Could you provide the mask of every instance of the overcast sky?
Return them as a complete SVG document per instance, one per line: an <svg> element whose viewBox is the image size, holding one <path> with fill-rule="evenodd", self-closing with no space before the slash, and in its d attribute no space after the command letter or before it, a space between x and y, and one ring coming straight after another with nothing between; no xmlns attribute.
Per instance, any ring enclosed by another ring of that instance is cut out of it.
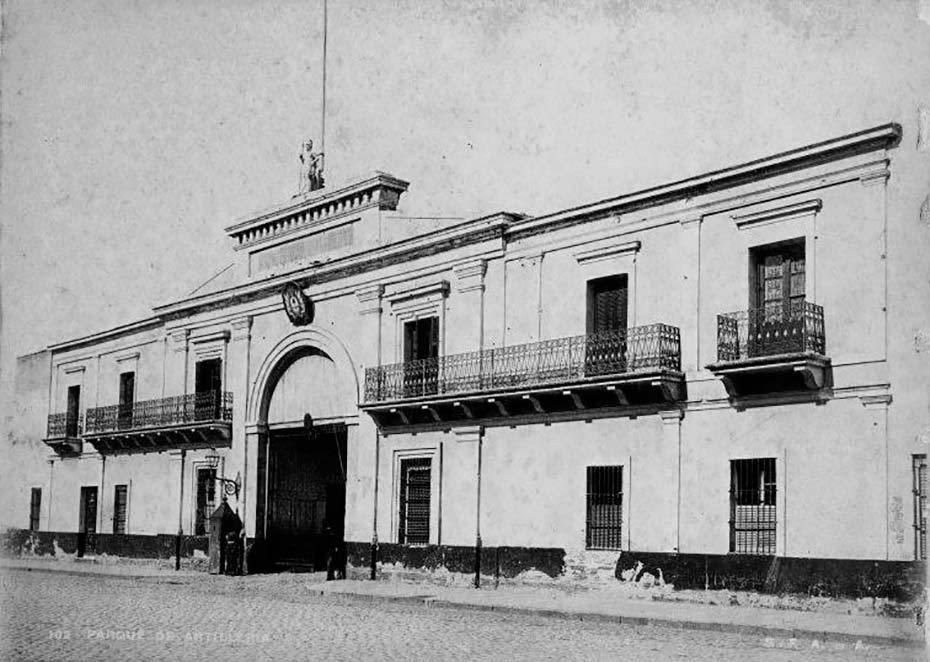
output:
<svg viewBox="0 0 930 662"><path fill-rule="evenodd" d="M781 2L583 2L329 0L327 179L330 185L367 170L384 169L412 183L401 204L404 214L470 216L499 210L545 212L681 178L914 115L917 101L930 102L930 75L914 76L930 62L930 15L924 0ZM190 290L232 259L223 228L234 219L296 193L300 142L319 137L322 0L134 2L6 0L3 4L2 77L2 185L0 247L2 371L8 376L14 357L55 342L148 316L152 307Z"/></svg>

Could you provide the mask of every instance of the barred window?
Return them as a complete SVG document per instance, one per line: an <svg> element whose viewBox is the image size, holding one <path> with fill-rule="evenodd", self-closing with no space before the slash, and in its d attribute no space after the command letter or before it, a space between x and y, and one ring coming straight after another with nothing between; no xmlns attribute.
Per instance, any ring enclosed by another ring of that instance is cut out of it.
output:
<svg viewBox="0 0 930 662"><path fill-rule="evenodd" d="M730 515L730 552L765 555L774 555L776 550L776 479L775 458L736 459L731 461Z"/></svg>
<svg viewBox="0 0 930 662"><path fill-rule="evenodd" d="M30 531L38 531L40 526L41 496L42 491L41 488L31 488L31 494L29 528Z"/></svg>
<svg viewBox="0 0 930 662"><path fill-rule="evenodd" d="M927 455L914 455L913 460L913 486L914 508L915 554L916 560L927 560L927 552Z"/></svg>
<svg viewBox="0 0 930 662"><path fill-rule="evenodd" d="M588 466L587 471L587 504L586 549L620 549L621 545L623 497L622 484L622 466Z"/></svg>
<svg viewBox="0 0 930 662"><path fill-rule="evenodd" d="M128 504L128 486L125 484L114 485L114 503L113 534L126 534L126 527Z"/></svg>
<svg viewBox="0 0 930 662"><path fill-rule="evenodd" d="M432 458L412 458L401 460L400 467L399 523L398 542L404 544L428 544L430 535L431 467Z"/></svg>
<svg viewBox="0 0 930 662"><path fill-rule="evenodd" d="M199 468L197 471L196 504L194 530L194 535L202 535L209 534L210 518L216 507L215 498L216 476L216 470L212 468Z"/></svg>

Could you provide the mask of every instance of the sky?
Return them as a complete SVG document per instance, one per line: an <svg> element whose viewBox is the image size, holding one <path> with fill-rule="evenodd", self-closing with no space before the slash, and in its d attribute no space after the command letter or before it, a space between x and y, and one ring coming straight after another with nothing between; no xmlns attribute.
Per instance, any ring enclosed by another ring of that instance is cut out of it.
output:
<svg viewBox="0 0 930 662"><path fill-rule="evenodd" d="M911 116L917 102L930 103L930 61L930 9L926 0L595 2L587 0L438 2L402 0L329 0L326 173L330 185L377 168L412 182L399 211L404 214L472 217L501 210L543 213L679 179ZM53 1L4 0L0 48L0 377L8 387L15 357L60 341L147 317L152 308L190 291L233 259L223 226L296 193L300 144L320 135L322 0Z"/></svg>

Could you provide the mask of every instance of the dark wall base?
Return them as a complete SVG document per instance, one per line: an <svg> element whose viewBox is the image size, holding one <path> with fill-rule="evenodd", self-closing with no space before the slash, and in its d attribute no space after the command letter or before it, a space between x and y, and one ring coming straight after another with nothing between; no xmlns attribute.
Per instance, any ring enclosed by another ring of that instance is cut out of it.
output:
<svg viewBox="0 0 930 662"><path fill-rule="evenodd" d="M910 602L920 596L925 584L926 564L922 562L833 559L736 555L708 555L640 552L623 552L618 558L615 576L622 580L622 573L642 566L634 581L647 572L655 576L661 571L664 581L679 589L710 589L741 590L775 594L801 594L815 596L851 598L878 597Z"/></svg>
<svg viewBox="0 0 930 662"><path fill-rule="evenodd" d="M166 559L174 557L176 536L172 534L139 535L135 534L96 534L94 548L87 550L88 554L103 554L131 558L149 558ZM54 555L57 547L65 554L74 554L77 550L78 533L74 532L31 531L19 529L10 529L0 535L0 547L6 556L18 556L24 553L31 553L39 555ZM209 536L182 536L181 545L181 557L192 557L196 549L207 555Z"/></svg>
<svg viewBox="0 0 930 662"><path fill-rule="evenodd" d="M378 544L378 564L397 564L405 568L433 570L440 569L463 574L475 574L475 548L470 546L411 546L392 543ZM536 570L554 578L563 574L565 567L565 550L560 548L492 547L483 547L481 551L481 575L512 578L527 570ZM347 542L348 563L357 568L370 567L371 557L371 544L367 542Z"/></svg>

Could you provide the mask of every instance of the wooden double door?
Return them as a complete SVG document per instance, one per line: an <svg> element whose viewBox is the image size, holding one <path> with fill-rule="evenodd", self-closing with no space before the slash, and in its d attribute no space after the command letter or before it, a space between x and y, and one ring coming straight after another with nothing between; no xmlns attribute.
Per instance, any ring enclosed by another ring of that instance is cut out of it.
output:
<svg viewBox="0 0 930 662"><path fill-rule="evenodd" d="M76 552L78 557L95 554L96 544L98 496L98 488L94 486L82 486L80 492L79 521Z"/></svg>
<svg viewBox="0 0 930 662"><path fill-rule="evenodd" d="M316 427L312 434L302 429L272 431L268 452L268 484L267 541L273 567L312 570L324 570L330 550L338 543L344 542L346 427L340 424Z"/></svg>

